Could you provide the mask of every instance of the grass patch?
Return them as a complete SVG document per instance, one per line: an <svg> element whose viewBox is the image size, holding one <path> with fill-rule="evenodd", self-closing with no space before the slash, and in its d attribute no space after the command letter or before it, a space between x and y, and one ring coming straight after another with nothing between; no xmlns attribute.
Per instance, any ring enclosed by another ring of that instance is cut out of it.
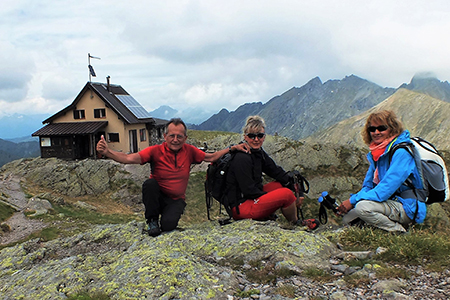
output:
<svg viewBox="0 0 450 300"><path fill-rule="evenodd" d="M334 280L336 278L324 270L317 268L312 267L304 270L302 274L305 277L315 281L324 282L330 282Z"/></svg>
<svg viewBox="0 0 450 300"><path fill-rule="evenodd" d="M400 278L405 279L407 280L411 278L411 274L406 270L401 268L393 267L381 267L376 269L376 275L378 279L396 278Z"/></svg>
<svg viewBox="0 0 450 300"><path fill-rule="evenodd" d="M274 262L270 262L265 263L260 260L256 260L250 261L246 264L244 260L241 258L230 257L224 260L219 261L219 265L233 268L234 270L238 270L245 274L248 280L253 282L265 284L269 284L276 283L277 278L288 278L297 274L295 272L285 267L276 268Z"/></svg>
<svg viewBox="0 0 450 300"><path fill-rule="evenodd" d="M29 217L36 213L36 211L34 210L28 209L23 212L25 216Z"/></svg>
<svg viewBox="0 0 450 300"><path fill-rule="evenodd" d="M231 136L238 135L238 133L229 132L217 131L215 131L193 130L189 129L188 132L188 138L194 140L211 140L219 136ZM189 139L188 142L189 144Z"/></svg>
<svg viewBox="0 0 450 300"><path fill-rule="evenodd" d="M284 297L293 298L295 297L296 288L294 285L288 284L284 284L282 285L281 285L275 289L275 293L276 293Z"/></svg>
<svg viewBox="0 0 450 300"><path fill-rule="evenodd" d="M125 178L125 179L118 180L113 182L113 183L111 186L111 190L118 190L122 188L125 188L130 191L129 192L133 194L137 193L137 194L141 193L142 187L136 183L136 182L131 179L129 179Z"/></svg>
<svg viewBox="0 0 450 300"><path fill-rule="evenodd" d="M275 283L277 278L276 274L270 270L266 269L268 268L265 268L261 269L251 269L244 272L246 276L249 281L264 284Z"/></svg>
<svg viewBox="0 0 450 300"><path fill-rule="evenodd" d="M49 241L58 238L71 236L87 230L93 225L98 224L120 224L127 223L133 220L139 220L142 218L135 215L123 214L101 214L103 213L78 208L71 205L58 205L54 204L52 209L47 214L34 217L30 217L53 225L36 232L19 241L5 245L0 246L0 250L6 247L13 246L31 239L39 238L43 241ZM31 210L29 213L33 213Z"/></svg>
<svg viewBox="0 0 450 300"><path fill-rule="evenodd" d="M245 270L244 272L249 280L252 281L265 284L274 283L277 281L277 278L288 278L297 274L295 272L285 267L276 268L274 262L269 262L265 264L262 264L261 261L253 261L248 263L251 267L252 265L252 269Z"/></svg>
<svg viewBox="0 0 450 300"><path fill-rule="evenodd" d="M86 292L81 292L74 295L69 295L67 299L70 300L109 300L111 299L107 294L99 292L92 293Z"/></svg>
<svg viewBox="0 0 450 300"><path fill-rule="evenodd" d="M43 242L48 241L58 238L60 233L60 229L55 227L48 227L36 232L31 234L29 238L32 239L36 238L40 238Z"/></svg>
<svg viewBox="0 0 450 300"><path fill-rule="evenodd" d="M14 214L15 210L11 207L3 203L0 203L0 222L3 222L8 219Z"/></svg>
<svg viewBox="0 0 450 300"><path fill-rule="evenodd" d="M351 274L353 275L345 276L344 275L344 280L349 286L354 287L358 287L366 285L370 283L371 281L371 279L369 277L361 275L355 274Z"/></svg>
<svg viewBox="0 0 450 300"><path fill-rule="evenodd" d="M204 186L204 182L206 178L206 172L198 172L190 174L189 183L186 192L186 201L187 205L184 213L181 218L180 222L188 224L196 224L207 221L207 214L205 196ZM211 218L216 216L218 209L220 203L213 199L213 209L211 212Z"/></svg>
<svg viewBox="0 0 450 300"><path fill-rule="evenodd" d="M63 206L54 206L54 212L46 216L60 218L68 218L76 220L81 220L87 222L91 224L117 224L126 223L132 220L138 219L135 215L117 214L105 214L90 210L86 209L79 208L69 205L65 205Z"/></svg>
<svg viewBox="0 0 450 300"><path fill-rule="evenodd" d="M249 289L251 290L244 291L240 291L235 294L235 296L242 298L251 298L252 295L259 295L260 293L261 292L257 289Z"/></svg>
<svg viewBox="0 0 450 300"><path fill-rule="evenodd" d="M38 238L42 241L44 242L52 240L60 237L61 230L60 228L52 227L48 227L41 230L35 232L31 234L25 238L9 244L1 245L0 246L0 250L1 250L7 247L11 247L29 240Z"/></svg>
<svg viewBox="0 0 450 300"><path fill-rule="evenodd" d="M339 237L339 242L344 245L345 249L349 251L353 251L370 250L374 251L379 247L383 247L388 250L376 256L375 258L384 262L405 264L410 265L423 265L434 270L442 270L450 267L450 241L448 238L448 232L442 231L437 232L432 229L412 229L410 234L402 235L396 235L379 229L367 228L349 228L341 233Z"/></svg>

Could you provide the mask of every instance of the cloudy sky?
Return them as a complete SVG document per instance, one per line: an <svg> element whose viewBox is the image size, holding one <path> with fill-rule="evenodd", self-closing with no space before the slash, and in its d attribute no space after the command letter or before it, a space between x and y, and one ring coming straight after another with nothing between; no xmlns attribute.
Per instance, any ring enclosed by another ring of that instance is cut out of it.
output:
<svg viewBox="0 0 450 300"><path fill-rule="evenodd" d="M351 73L385 87L396 87L409 82L417 72L431 72L442 81L450 80L450 0L396 1L387 0L365 1L245 0L144 0L123 1L69 0L2 0L0 11L0 117L15 114L52 114L69 105L89 79L88 54L102 59L90 59L97 75L92 81L106 82L106 76L111 76L111 83L120 84L149 111L166 104L180 111L197 107L214 113L223 108L234 110L243 103L259 101L264 102L294 86L300 87L317 75L324 82L330 79L341 79Z"/></svg>

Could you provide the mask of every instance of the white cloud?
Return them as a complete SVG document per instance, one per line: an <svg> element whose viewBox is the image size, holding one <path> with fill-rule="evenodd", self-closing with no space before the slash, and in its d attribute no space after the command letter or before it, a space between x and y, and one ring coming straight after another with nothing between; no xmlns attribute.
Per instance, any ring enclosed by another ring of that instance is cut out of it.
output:
<svg viewBox="0 0 450 300"><path fill-rule="evenodd" d="M416 72L432 71L442 80L450 79L450 59L447 53L450 41L446 38L450 28L450 4L446 1L386 1L359 1L353 0L331 1L280 0L276 1L200 0L137 1L132 2L83 0L58 1L4 0L0 14L0 105L3 113L53 113L71 103L88 79L87 53L102 59L90 61L98 76L92 80L104 82L109 74L113 83L121 85L150 111L166 104L180 111L197 107L215 112L224 107L232 111L245 102L266 101L294 86L300 86L318 75L322 80L337 79L353 74L384 86L396 87L410 80Z"/></svg>

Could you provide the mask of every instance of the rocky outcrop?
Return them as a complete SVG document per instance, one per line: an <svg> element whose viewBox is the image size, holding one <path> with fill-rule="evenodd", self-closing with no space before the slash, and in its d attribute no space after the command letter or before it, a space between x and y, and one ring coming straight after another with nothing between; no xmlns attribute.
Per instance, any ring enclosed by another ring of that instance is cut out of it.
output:
<svg viewBox="0 0 450 300"><path fill-rule="evenodd" d="M3 174L14 174L26 180L28 184L33 184L56 193L71 197L78 197L88 195L97 195L107 193L114 193L113 198L119 199L139 197L128 201L137 203L140 199L140 189L142 182L149 176L149 165L124 165L108 160L98 160L88 159L80 161L66 161L53 158L49 159L34 158L17 160L3 166L0 170ZM315 144L306 144L279 136L267 136L264 146L265 151L279 164L286 170L300 170L312 184L309 197L317 199L323 190L332 190L336 196L347 195L359 187L362 178L367 168L367 163L364 150L347 146L331 146ZM224 134L207 141L191 139L191 144L201 147L206 141L210 150L222 149L231 144L240 143L241 134L230 135ZM206 170L207 164L205 163L192 169L193 172Z"/></svg>
<svg viewBox="0 0 450 300"><path fill-rule="evenodd" d="M171 232L153 238L141 233L144 224L135 221L118 225L96 225L77 235L46 242L36 239L0 250L0 297L5 300L26 299L81 299L85 299L263 299L337 299L447 299L450 294L448 279L450 274L448 270L440 273L426 271L420 266L410 267L394 265L412 274L410 279L378 277L377 270L382 266L375 264L366 264L362 267L351 266L351 260L373 258L384 251L381 247L375 251L342 252L328 239L339 232L328 231L320 232L307 232L299 228L283 228L273 221L261 222L249 220L244 220L221 226L216 222L207 222ZM329 282L321 283L309 278L309 272L329 274ZM362 283L356 286L344 280L344 276L351 276Z"/></svg>
<svg viewBox="0 0 450 300"><path fill-rule="evenodd" d="M45 159L37 158L32 159L23 159L14 161L2 167L4 171L20 175L29 182L44 188L72 197L77 197L87 195L94 195L104 193L114 185L117 185L130 179L129 173L121 171L123 169L121 165L113 162L107 163L103 160L96 160L88 159L80 161L67 161L54 158Z"/></svg>
<svg viewBox="0 0 450 300"><path fill-rule="evenodd" d="M75 236L43 243L38 240L32 240L13 247L3 249L0 253L0 293L3 299L64 299L68 296L87 291L101 292L114 299L225 299L239 291L246 266L265 261L296 274L309 267L330 269L329 257L338 251L325 237L296 229L282 229L274 222L260 222L245 220L222 226L215 221L189 227L182 231L174 231L154 238L141 234L142 223L133 222L123 225L108 225L96 226L85 232Z"/></svg>

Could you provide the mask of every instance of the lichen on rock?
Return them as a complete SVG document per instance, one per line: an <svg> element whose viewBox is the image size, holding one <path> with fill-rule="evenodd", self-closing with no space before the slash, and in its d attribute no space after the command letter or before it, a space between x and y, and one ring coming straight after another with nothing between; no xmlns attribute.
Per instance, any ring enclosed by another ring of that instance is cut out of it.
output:
<svg viewBox="0 0 450 300"><path fill-rule="evenodd" d="M249 220L244 220L221 227L217 222L208 222L173 231L154 238L141 234L143 224L135 221L120 225L98 225L83 233L71 237L45 242L35 239L0 251L0 293L7 299L61 299L83 291L100 292L108 295L113 299L168 298L195 299L221 299L238 292L238 271L231 267L223 264L224 260L238 260L249 262L263 259L295 267L300 270L312 265L327 268L329 258L337 250L326 238L298 229L283 229L275 222L260 222Z"/></svg>

